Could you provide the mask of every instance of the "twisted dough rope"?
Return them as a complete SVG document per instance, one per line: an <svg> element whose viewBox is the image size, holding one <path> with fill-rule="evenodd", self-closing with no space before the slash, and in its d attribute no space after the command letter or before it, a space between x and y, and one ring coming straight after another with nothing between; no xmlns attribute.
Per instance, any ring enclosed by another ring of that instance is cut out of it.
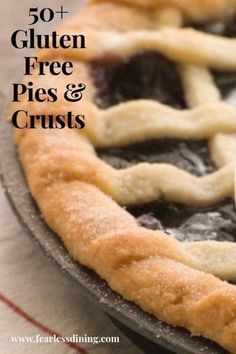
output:
<svg viewBox="0 0 236 354"><path fill-rule="evenodd" d="M126 205L152 201L160 198L185 204L206 207L219 202L234 195L234 170L236 151L235 139L231 136L232 142L226 151L224 147L226 136L214 135L219 132L236 132L235 115L236 108L221 104L212 106L203 106L191 111L184 112L171 109L151 101L141 100L122 104L104 111L101 117L98 110L92 112L93 116L85 130L87 135L93 143L88 142L90 147L86 155L87 160L96 165L101 172L91 176L91 182L113 197L119 204ZM143 163L124 169L118 170L114 169L96 157L92 146L106 147L111 145L115 146L131 142L144 141L151 138L164 137L189 139L196 136L200 139L214 137L211 146L214 156L220 167L216 172L201 177L197 177L172 165L161 163L155 164ZM28 104L21 103L21 107L26 108ZM224 116L220 113L222 107L224 111ZM78 141L80 148L83 143ZM30 105L30 111L35 106Z"/></svg>
<svg viewBox="0 0 236 354"><path fill-rule="evenodd" d="M78 134L65 129L61 131L44 131L39 130L30 130L19 140L18 149L20 158L26 174L31 192L37 202L45 220L48 224L62 239L70 253L76 260L94 270L107 281L110 286L127 299L134 301L146 311L150 312L170 324L187 328L194 334L201 335L214 340L232 352L236 353L235 339L236 327L236 287L220 280L210 275L193 269L197 262L188 249L185 250L184 244L159 231L150 231L137 226L135 219L92 184L91 178L101 172L96 163L90 164L86 155L91 146L88 141ZM204 263L204 267L208 266L208 271L219 272L218 276L224 276L227 269L218 262L211 264ZM232 254L236 252L236 244L230 244ZM224 257L224 266L229 258L228 249Z"/></svg>
<svg viewBox="0 0 236 354"><path fill-rule="evenodd" d="M229 137L215 134L219 132L229 133L236 132L236 109L223 103L204 105L188 111L181 111L170 108L153 101L141 100L118 105L106 110L100 110L90 103L85 107L89 112L90 121L86 129L86 133L95 147L119 146L152 138L164 137L189 139L193 138L198 139L212 138L211 152L220 170L212 174L200 178L192 175L171 165L161 164L140 164L124 170L117 171L113 169L94 157L88 156L88 160L92 165L96 165L101 172L92 174L92 178L83 170L82 176L77 170L77 178L89 181L114 198L119 204L126 205L146 202L161 198L186 204L206 207L233 195L234 187L234 165L236 154L236 148L235 139L231 137L234 143L229 144L226 151L225 146ZM177 11L172 9L168 9L158 13L157 22L168 22L174 24L182 22L181 14ZM87 82L87 100L91 101L94 94L91 81L85 68L84 76ZM229 258L232 264L231 270L223 278L232 279L232 273L235 273L235 263L232 262L234 249L228 244ZM38 109L45 112L49 107L35 106L29 108L34 112ZM213 91L211 79L201 84L202 87L210 87L210 91ZM199 263L196 267L202 269L202 264L206 264L205 259L198 256ZM199 72L204 69L203 77L211 75L205 69L190 67ZM61 107L66 104L61 100L58 107L54 107L54 111L60 113ZM191 85L196 93L196 75L191 80ZM189 72L190 66L184 65L181 69ZM213 274L219 274L216 270L212 262L212 270ZM192 94L189 98L197 104L196 98ZM196 253L196 244L202 245L194 242L193 249ZM217 243L219 248L223 247L223 243ZM49 79L48 87L53 82ZM90 153L94 153L93 149L89 149ZM35 77L33 81L41 80ZM200 101L202 96L198 95ZM172 175L171 179L166 177ZM224 184L220 183L224 179ZM219 258L216 256L215 261Z"/></svg>
<svg viewBox="0 0 236 354"><path fill-rule="evenodd" d="M184 326L196 334L201 334L216 341L236 354L235 340L236 326L236 290L234 286L224 283L208 274L203 273L190 268L196 266L194 257L191 257L191 252L185 252L184 245L162 233L145 230L137 226L133 218L90 184L96 184L95 180L106 176L109 167L101 161L93 156L91 145L86 139L82 142L82 137L66 130L58 132L48 132L40 131L27 131L18 139L19 152L29 183L32 194L38 203L46 221L62 238L73 257L93 269L108 281L111 286L125 297L137 303L144 309L155 314L160 318L174 325ZM109 190L109 179L105 179L105 187ZM233 254L235 254L235 245L229 244ZM221 268L217 263L211 267Z"/></svg>
<svg viewBox="0 0 236 354"><path fill-rule="evenodd" d="M117 171L94 157L88 156L88 160L91 164L96 166L100 173L93 173L90 178L83 167L82 174L77 170L77 179L89 181L111 196L120 204L124 205L141 203L151 201L159 198L204 207L211 205L233 195L234 187L234 165L236 153L235 139L231 137L234 142L225 149L227 136L214 135L219 132L231 133L236 131L236 109L222 103L206 105L202 105L190 111L181 111L170 108L153 101L141 100L118 105L106 110L100 110L90 103L85 107L89 112L90 122L86 129L87 134L94 145L100 147L118 146L133 142L142 141L152 138L164 137L189 139L193 138L197 139L212 138L211 153L217 163L218 167L222 167L219 171L204 177L196 177L171 165L161 164L140 164L124 170ZM234 250L229 243L228 250L232 269L222 276L230 280L235 272L235 264L233 260ZM95 91L91 88L92 84L85 69L84 76L89 92L87 100L91 101ZM169 8L164 14L165 20L167 14L169 21L174 16L181 22L180 13ZM207 263L204 255L201 251L196 259L200 262L195 267L202 269L202 264ZM215 268L214 261L219 260L217 255L212 261L211 272L217 275L221 274ZM29 108L34 112L38 109L44 112L49 108L41 105L35 106ZM62 99L58 107L54 107L54 112L61 113L61 107L65 104ZM193 248L196 254L196 244L201 247L200 243L194 243ZM163 11L159 16L163 23ZM219 248L223 247L223 243L217 243ZM94 154L93 149L88 149L90 153ZM48 87L52 83L49 77ZM195 80L191 78L194 87ZM34 77L34 81L41 78ZM45 77L42 82L45 86ZM166 177L172 175L171 179ZM200 72L200 68L195 68ZM220 183L224 179L224 184Z"/></svg>

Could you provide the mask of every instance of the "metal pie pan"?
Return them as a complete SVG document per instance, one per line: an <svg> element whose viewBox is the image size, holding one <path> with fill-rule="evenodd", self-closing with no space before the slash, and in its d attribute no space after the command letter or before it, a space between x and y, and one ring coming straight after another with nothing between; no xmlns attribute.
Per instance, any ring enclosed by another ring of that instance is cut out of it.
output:
<svg viewBox="0 0 236 354"><path fill-rule="evenodd" d="M149 340L154 347L166 349L178 354L226 354L226 351L210 341L203 338L195 337L191 336L190 333L183 329L170 326L162 322L155 317L143 311L136 305L125 300L120 296L109 288L107 284L97 275L92 271L73 260L69 255L59 238L46 224L41 217L37 207L29 192L21 166L18 160L16 151L12 135L12 128L11 123L7 122L5 111L2 113L0 129L0 140L1 178L4 189L16 216L27 234L41 246L43 250L50 259L54 260L55 264L67 275L76 282L82 293L96 305L127 328Z"/></svg>

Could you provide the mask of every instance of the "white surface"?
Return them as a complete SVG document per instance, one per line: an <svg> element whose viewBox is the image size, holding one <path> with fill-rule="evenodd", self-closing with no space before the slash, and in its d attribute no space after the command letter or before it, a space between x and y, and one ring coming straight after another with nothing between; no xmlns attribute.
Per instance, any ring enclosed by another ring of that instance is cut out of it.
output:
<svg viewBox="0 0 236 354"><path fill-rule="evenodd" d="M105 315L81 295L76 285L65 277L43 253L39 247L26 237L19 225L9 206L1 187L0 189L0 293L18 306L29 315L42 324L65 336L69 336L73 334L93 336L120 336L120 344L82 344L81 346L86 349L87 353L118 354L122 353L137 354L141 353L120 332ZM47 335L8 306L2 302L0 297L0 354L37 353L60 353L75 353L76 351L63 344L16 344L11 342L10 336L32 336L36 334Z"/></svg>

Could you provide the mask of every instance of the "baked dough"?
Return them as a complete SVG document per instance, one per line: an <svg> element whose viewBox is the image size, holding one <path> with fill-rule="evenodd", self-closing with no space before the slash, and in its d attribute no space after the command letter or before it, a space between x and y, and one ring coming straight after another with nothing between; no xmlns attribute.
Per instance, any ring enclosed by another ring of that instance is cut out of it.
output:
<svg viewBox="0 0 236 354"><path fill-rule="evenodd" d="M87 118L86 130L79 133L68 129L48 131L43 129L14 131L19 154L32 195L36 201L47 224L60 236L72 257L95 271L108 282L111 287L123 296L159 318L175 326L185 327L196 335L202 335L215 341L231 352L236 354L236 287L218 278L236 280L236 243L204 242L180 243L161 231L151 231L140 227L132 216L119 205L142 203L159 198L194 205L207 206L234 195L234 179L236 147L236 108L221 102L219 93L214 86L208 66L224 70L236 69L236 40L221 38L201 33L195 30L177 28L185 16L191 20L203 20L230 16L236 9L235 1L214 1L214 7L211 1L130 1L128 7L120 1L86 5L76 17L63 25L60 30L66 33L82 30L87 34L89 48L85 51L41 50L39 56L43 58L69 58L74 61L74 78L56 77L58 87L76 78L86 83L87 89L83 102L79 106ZM123 59L143 50L157 50L179 64L190 109L182 112L150 100L133 101L102 110L94 104L95 87L89 74L87 64L90 60L109 53L117 54ZM122 145L163 136L190 139L209 138L212 155L219 169L215 173L202 177L196 177L170 165L164 164L150 165L145 163L126 169L117 171L98 158L94 148ZM22 101L19 106L33 113L61 112L72 107L60 97L58 101L52 105ZM41 79L45 88L51 87L53 78L49 75L43 78L36 77L31 78L37 86ZM172 28L169 14L164 16L162 6L167 3L174 7ZM156 18L162 18L159 29L149 9L150 4L156 11ZM209 101L204 98L209 91Z"/></svg>
<svg viewBox="0 0 236 354"><path fill-rule="evenodd" d="M143 7L144 9L149 8L153 11L158 11L163 8L169 7L173 7L179 9L184 15L188 19L192 21L201 21L199 22L210 21L216 19L225 19L235 14L236 10L236 1L234 0L177 0L120 0L122 1L113 0L114 3L120 3ZM104 0L93 0L90 2L104 2Z"/></svg>

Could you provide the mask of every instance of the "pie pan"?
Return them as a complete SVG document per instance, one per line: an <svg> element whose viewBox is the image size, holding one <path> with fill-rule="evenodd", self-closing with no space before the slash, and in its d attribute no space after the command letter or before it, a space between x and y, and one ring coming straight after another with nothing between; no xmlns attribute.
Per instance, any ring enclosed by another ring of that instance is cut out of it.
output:
<svg viewBox="0 0 236 354"><path fill-rule="evenodd" d="M153 316L146 313L134 304L127 301L110 289L104 281L92 271L73 260L69 255L59 238L50 229L43 220L37 207L29 192L24 175L18 159L16 149L14 144L11 124L6 118L5 110L3 110L1 119L0 130L0 135L1 147L0 151L1 167L1 177L3 186L12 208L24 230L29 236L40 244L43 250L50 259L54 260L55 264L66 274L78 284L78 287L85 296L113 318L128 328L128 334L132 333L130 330L152 342L152 347L156 345L178 354L227 354L225 350L208 340L191 336L187 331L179 328L175 328L163 323ZM136 343L137 337L131 335Z"/></svg>

